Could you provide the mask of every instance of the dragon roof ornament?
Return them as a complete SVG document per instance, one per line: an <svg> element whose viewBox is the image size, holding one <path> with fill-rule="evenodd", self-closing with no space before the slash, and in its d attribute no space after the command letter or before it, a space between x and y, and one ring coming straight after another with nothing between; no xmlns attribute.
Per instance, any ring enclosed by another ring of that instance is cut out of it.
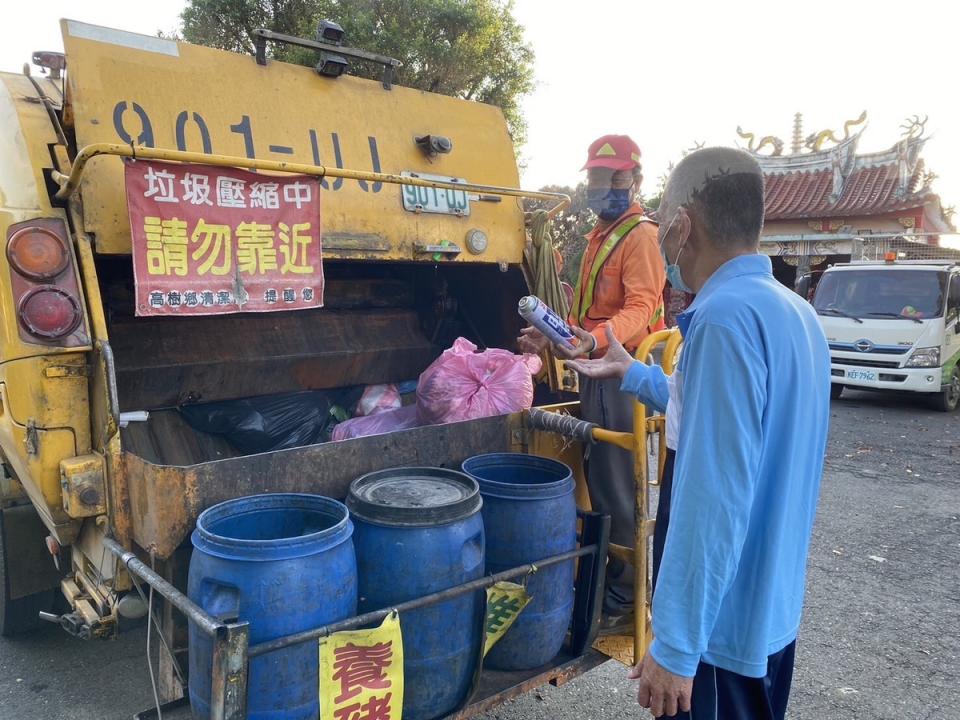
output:
<svg viewBox="0 0 960 720"><path fill-rule="evenodd" d="M807 135L802 141L802 116L798 112L794 117L794 122L790 156L801 154L809 155L826 152L833 148L842 146L857 138L863 131L867 118L867 112L863 111L858 118L846 121L843 126L843 135L839 136L831 128ZM747 142L747 150L754 154L769 157L782 157L785 145L784 140L772 135L763 136L757 140L755 133L743 131L739 125L736 133ZM922 133L923 127L917 116L907 131ZM769 153L762 152L769 147ZM901 126L906 129L907 125Z"/></svg>

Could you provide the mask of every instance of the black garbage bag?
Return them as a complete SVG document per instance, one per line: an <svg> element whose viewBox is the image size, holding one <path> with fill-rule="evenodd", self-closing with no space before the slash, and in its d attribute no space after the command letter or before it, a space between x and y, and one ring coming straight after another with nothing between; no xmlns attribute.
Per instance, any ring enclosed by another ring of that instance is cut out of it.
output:
<svg viewBox="0 0 960 720"><path fill-rule="evenodd" d="M329 441L333 427L342 419L350 416L362 392L363 387L350 387L327 391L306 391L207 403L184 405L179 408L179 412L194 430L224 436L233 447L246 455L304 446Z"/></svg>

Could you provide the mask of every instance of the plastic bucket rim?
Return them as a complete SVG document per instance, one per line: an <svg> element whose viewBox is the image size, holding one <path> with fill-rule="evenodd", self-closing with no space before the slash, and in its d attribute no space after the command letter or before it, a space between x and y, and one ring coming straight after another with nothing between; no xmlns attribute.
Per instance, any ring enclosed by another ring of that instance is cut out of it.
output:
<svg viewBox="0 0 960 720"><path fill-rule="evenodd" d="M483 503L478 480L462 470L432 466L411 466L405 467L386 468L363 474L351 482L345 503L351 518L382 527L396 528L411 527L418 528L440 526L460 522L480 512ZM376 517L366 514L363 507L357 506L368 502L355 496L354 487L373 480L382 475L394 474L398 476L435 473L439 471L448 474L461 477L473 485L472 492L466 497L453 502L424 508L381 506L393 510L395 515L412 517ZM439 520L430 516L436 514L443 514L444 510L459 506L464 505L464 511L456 516Z"/></svg>
<svg viewBox="0 0 960 720"><path fill-rule="evenodd" d="M576 483L571 468L559 460L525 453L486 453L468 458L461 465L463 472L476 480L480 487L480 491L482 495L515 499L547 499L568 494L574 491ZM542 483L520 484L482 478L473 474L474 470L490 467L502 467L509 463L495 461L509 458L516 466L551 465L565 473L560 479ZM472 468L473 464L479 464L482 468Z"/></svg>
<svg viewBox="0 0 960 720"><path fill-rule="evenodd" d="M342 534L348 537L352 532L352 525L349 511L345 504L332 498L306 493L266 493L231 499L218 503L208 508L201 513L196 523L195 534L206 543L224 548L254 550L279 550L313 544L321 540L331 542L336 541ZM282 509L283 500L295 500L302 504L300 508L320 511L327 510L332 519L337 520L331 526L312 533L284 538L274 538L267 540L256 540L230 537L218 534L205 527L209 523L266 509ZM242 503L252 504L241 512L227 513L230 506Z"/></svg>

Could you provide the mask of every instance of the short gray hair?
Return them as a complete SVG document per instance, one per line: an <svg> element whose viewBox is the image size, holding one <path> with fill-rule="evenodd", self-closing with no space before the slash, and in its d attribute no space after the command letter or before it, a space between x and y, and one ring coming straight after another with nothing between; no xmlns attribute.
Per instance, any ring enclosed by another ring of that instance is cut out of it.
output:
<svg viewBox="0 0 960 720"><path fill-rule="evenodd" d="M764 210L763 173L755 158L740 149L722 147L700 149L684 157L671 173L666 184L658 213L662 222L670 222L669 214L673 214L682 207L692 212L703 223L710 241L719 247L754 246L758 243L763 224Z"/></svg>

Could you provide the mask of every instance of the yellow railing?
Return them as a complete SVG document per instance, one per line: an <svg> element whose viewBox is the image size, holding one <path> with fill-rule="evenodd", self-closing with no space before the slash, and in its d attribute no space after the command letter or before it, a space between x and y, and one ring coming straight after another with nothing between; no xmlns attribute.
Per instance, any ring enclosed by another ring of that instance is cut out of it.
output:
<svg viewBox="0 0 960 720"><path fill-rule="evenodd" d="M61 200L66 199L76 191L89 161L98 156L110 156L203 164L221 167L251 168L265 171L291 173L319 177L332 177L400 185L458 190L493 195L558 201L548 212L551 218L570 205L570 197L561 193L533 191L490 185L447 182L380 172L362 171L308 164L156 148L110 143L96 143L82 147L73 160L69 174L54 171L51 176L60 187L55 196Z"/></svg>
<svg viewBox="0 0 960 720"><path fill-rule="evenodd" d="M662 478L666 453L665 442L665 421L663 416L649 417L645 405L635 401L633 433L617 432L598 428L593 430L593 436L596 441L615 445L631 452L634 456L635 502L635 536L633 549L611 544L609 554L634 566L634 601L635 617L633 651L634 662L638 662L646 651L652 634L650 624L651 583L648 570L649 541L654 529L654 522L649 516L649 495L648 438L655 433L659 436L659 445L657 482ZM682 339L679 329L671 329L651 333L638 348L634 357L644 362L661 343L663 349L660 363L665 373L672 374Z"/></svg>

